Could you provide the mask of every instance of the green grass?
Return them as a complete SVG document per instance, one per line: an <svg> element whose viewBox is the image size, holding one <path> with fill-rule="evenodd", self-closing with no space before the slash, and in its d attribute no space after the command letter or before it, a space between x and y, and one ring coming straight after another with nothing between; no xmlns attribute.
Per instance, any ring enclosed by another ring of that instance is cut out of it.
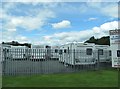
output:
<svg viewBox="0 0 120 89"><path fill-rule="evenodd" d="M2 75L0 73L0 89L2 86Z"/></svg>
<svg viewBox="0 0 120 89"><path fill-rule="evenodd" d="M102 70L98 71L92 71L84 72L74 73L54 74L50 74L29 76L4 76L3 79L3 87L117 87L118 85L118 72L115 70Z"/></svg>

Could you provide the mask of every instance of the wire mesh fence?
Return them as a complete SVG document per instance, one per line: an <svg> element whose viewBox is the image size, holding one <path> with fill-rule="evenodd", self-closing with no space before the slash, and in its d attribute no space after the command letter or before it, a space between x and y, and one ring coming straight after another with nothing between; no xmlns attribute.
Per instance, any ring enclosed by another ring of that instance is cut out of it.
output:
<svg viewBox="0 0 120 89"><path fill-rule="evenodd" d="M2 49L2 59L1 64L2 62L2 71L3 75L26 75L41 74L58 73L76 72L83 71L93 70L97 70L105 68L110 68L111 66L111 54L109 50L102 51L98 50L94 50L92 53L89 49L88 51L84 50L65 50L51 49L47 49L23 48L25 49L17 48L4 48L6 49Z"/></svg>

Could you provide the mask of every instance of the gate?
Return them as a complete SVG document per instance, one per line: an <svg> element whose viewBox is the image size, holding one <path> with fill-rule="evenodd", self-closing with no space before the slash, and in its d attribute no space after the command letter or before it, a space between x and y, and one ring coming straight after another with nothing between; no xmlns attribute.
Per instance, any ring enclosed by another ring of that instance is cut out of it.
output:
<svg viewBox="0 0 120 89"><path fill-rule="evenodd" d="M73 51L75 50L69 51L69 55L68 56L67 51L64 53L58 51L60 50L47 49L36 49L26 48L22 49L20 48L16 49L10 48L6 48L2 50L2 71L3 75L26 75L41 74L58 73L75 72L93 70L99 69L100 67L104 65L106 67L106 63L102 65L100 65L101 63L96 62L95 64L81 65L72 65L66 61L71 61L72 63L72 57L74 60L74 64L80 60L77 60L78 57L81 52L82 51ZM67 58L67 60L65 61L60 61L62 60L66 60L62 58ZM82 56L82 59L82 60L85 59L85 56ZM107 65L109 67L112 65L110 64ZM93 59L95 59L95 55L94 54ZM82 52L82 55L85 53L83 52ZM74 56L69 56L72 54ZM107 53L106 56L107 57L108 57ZM99 55L98 58L100 57Z"/></svg>

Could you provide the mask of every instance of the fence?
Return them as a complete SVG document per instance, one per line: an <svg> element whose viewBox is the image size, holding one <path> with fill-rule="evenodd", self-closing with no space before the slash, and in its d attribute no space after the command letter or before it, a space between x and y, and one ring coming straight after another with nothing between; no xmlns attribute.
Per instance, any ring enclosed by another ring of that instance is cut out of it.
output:
<svg viewBox="0 0 120 89"><path fill-rule="evenodd" d="M75 50L63 51L56 49L32 49L28 48L20 49L7 48L2 50L2 62L1 60L2 66L2 71L3 75L24 75L41 74L58 73L75 72L87 70L94 70L104 68L111 67L111 58L110 51L107 50L102 52L98 52L96 49L95 51L91 53L87 52L84 50Z"/></svg>

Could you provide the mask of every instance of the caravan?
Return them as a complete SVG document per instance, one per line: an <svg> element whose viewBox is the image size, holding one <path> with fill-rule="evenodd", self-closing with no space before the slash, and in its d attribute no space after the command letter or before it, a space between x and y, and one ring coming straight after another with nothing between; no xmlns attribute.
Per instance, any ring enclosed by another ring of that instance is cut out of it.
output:
<svg viewBox="0 0 120 89"><path fill-rule="evenodd" d="M42 60L47 59L51 57L51 46L43 45L32 45L31 50L31 58L32 60L37 59L35 60L44 59Z"/></svg>
<svg viewBox="0 0 120 89"><path fill-rule="evenodd" d="M41 58L41 59L58 59L59 58L59 47L58 46L47 46L47 45L32 45L31 50L32 50L32 56L39 59ZM33 50L36 50L36 52L33 52ZM37 53L36 52L37 52Z"/></svg>
<svg viewBox="0 0 120 89"><path fill-rule="evenodd" d="M28 52L28 47L24 46L11 46L11 48L9 50L10 53L8 54L11 54L13 60L18 60L25 59L28 55L27 56Z"/></svg>
<svg viewBox="0 0 120 89"><path fill-rule="evenodd" d="M51 59L59 59L59 46L51 46Z"/></svg>
<svg viewBox="0 0 120 89"><path fill-rule="evenodd" d="M95 45L94 48L94 56L96 59L97 60L100 62L111 62L111 50L109 45Z"/></svg>
<svg viewBox="0 0 120 89"><path fill-rule="evenodd" d="M67 44L60 46L59 55L59 61L66 64L71 65L82 65L95 64L99 61L100 62L105 62L109 60L111 60L109 54L110 50L109 52L109 46L107 45L96 45L92 43L70 43L68 44ZM99 57L98 52L101 53Z"/></svg>
<svg viewBox="0 0 120 89"><path fill-rule="evenodd" d="M0 54L1 60L0 61L4 61L5 58L9 58L13 55L8 54L10 53L10 50L9 50L11 47L11 45L5 44L0 44Z"/></svg>

